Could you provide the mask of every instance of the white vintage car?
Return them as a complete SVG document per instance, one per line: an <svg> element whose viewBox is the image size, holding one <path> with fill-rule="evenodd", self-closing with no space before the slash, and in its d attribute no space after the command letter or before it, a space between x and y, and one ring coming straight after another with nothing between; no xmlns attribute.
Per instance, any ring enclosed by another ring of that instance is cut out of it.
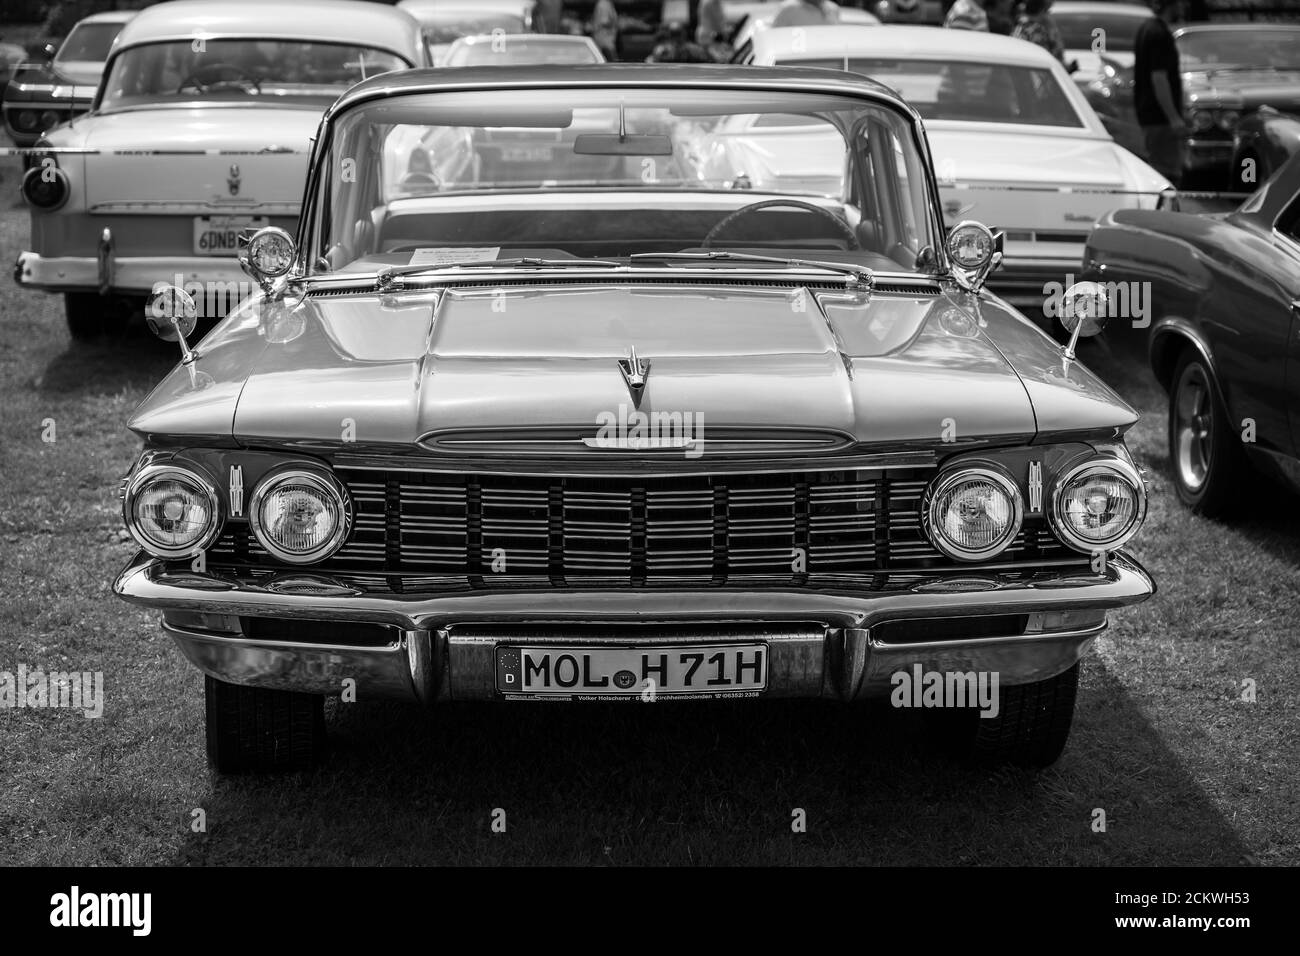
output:
<svg viewBox="0 0 1300 956"><path fill-rule="evenodd" d="M1021 308L1042 308L1045 287L1078 269L1085 242L1093 223L1115 208L1157 208L1175 197L1173 185L1146 163L1116 143L1059 61L1035 44L999 35L921 27L859 27L845 26L770 29L757 34L746 61L760 65L814 66L862 73L896 90L921 116L929 140L946 218L952 223L975 216L1005 234L1003 267L990 279L990 287ZM753 168L735 170L742 188L767 189L764 167L796 180L804 172L784 164L799 162L770 132L760 144L731 143L732 153L748 157ZM794 146L811 131L795 128L787 132ZM809 177L822 177L826 170L807 170Z"/></svg>
<svg viewBox="0 0 1300 956"><path fill-rule="evenodd" d="M179 284L195 295L203 318L220 318L251 290L235 256L240 232L272 225L294 230L300 208L310 142L324 110L351 84L382 73L427 65L419 25L410 15L379 4L339 0L177 0L144 10L124 28L111 54L91 112L43 137L36 148L47 147L24 177L21 190L31 212L31 247L19 255L14 276L21 286L64 294L68 324L74 338L89 338L118 328L159 284Z"/></svg>

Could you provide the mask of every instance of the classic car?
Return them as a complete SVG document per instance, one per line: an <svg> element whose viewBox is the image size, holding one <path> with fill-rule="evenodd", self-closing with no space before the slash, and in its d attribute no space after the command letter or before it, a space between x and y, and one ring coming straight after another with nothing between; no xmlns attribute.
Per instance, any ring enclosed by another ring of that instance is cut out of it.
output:
<svg viewBox="0 0 1300 956"><path fill-rule="evenodd" d="M515 35L495 34L462 37L451 43L440 64L447 67L481 66L560 65L596 64L605 62L605 57L591 38L584 36L562 35L521 34Z"/></svg>
<svg viewBox="0 0 1300 956"><path fill-rule="evenodd" d="M1300 151L1300 109L1293 113L1286 113L1266 105L1241 118L1233 132L1233 146L1229 190L1251 192L1266 181L1294 155Z"/></svg>
<svg viewBox="0 0 1300 956"><path fill-rule="evenodd" d="M737 26L732 35L731 41L734 51L731 59L736 62L746 62L745 58L752 45L754 35L761 31L770 29L779 4L765 4L756 6ZM839 25L879 25L881 20L869 12L857 8L838 8ZM726 10L731 13L731 4Z"/></svg>
<svg viewBox="0 0 1300 956"><path fill-rule="evenodd" d="M114 11L94 14L78 22L47 63L20 63L4 92L2 112L6 131L16 146L29 147L35 144L43 132L86 112L90 107L112 44L126 22L135 16L135 11Z"/></svg>
<svg viewBox="0 0 1300 956"><path fill-rule="evenodd" d="M1145 154L1145 145L1136 117L1133 96L1134 43L1139 26L1152 17L1151 7L1143 3L1109 2L1102 0L1060 0L1052 5L1050 13L1065 46L1065 63L1077 65L1071 75L1114 139L1126 148L1140 156Z"/></svg>
<svg viewBox="0 0 1300 956"><path fill-rule="evenodd" d="M199 291L205 318L221 318L249 285L235 258L238 232L267 225L293 229L300 208L308 145L324 109L353 82L383 73L426 64L419 24L407 14L378 4L341 0L176 0L143 10L125 26L113 48L91 112L41 137L37 162L25 175L20 189L31 214L31 248L18 256L14 274L20 286L64 294L67 323L74 339L118 331L160 282L176 282Z"/></svg>
<svg viewBox="0 0 1300 956"><path fill-rule="evenodd" d="M894 88L922 116L934 153L944 212L952 222L974 214L1005 234L1005 260L990 281L993 288L1020 308L1046 309L1046 287L1075 271L1090 227L1105 213L1115 207L1154 208L1173 199L1173 185L1142 160L1115 142L1060 63L1042 48L1019 39L970 31L898 26L879 27L826 26L769 30L756 35L748 63L849 69ZM743 180L761 189L762 177L745 168ZM787 171L792 176L815 158L808 156Z"/></svg>
<svg viewBox="0 0 1300 956"><path fill-rule="evenodd" d="M1266 23L1200 24L1180 28L1174 35L1180 56L1186 117L1189 129L1183 180L1230 190L1243 188L1232 164L1235 130L1241 119L1266 105L1283 112L1300 112L1300 24Z"/></svg>
<svg viewBox="0 0 1300 956"><path fill-rule="evenodd" d="M395 6L409 13L420 22L429 51L431 65L441 65L447 51L455 40L467 36L529 33L532 29L535 0L400 0Z"/></svg>
<svg viewBox="0 0 1300 956"><path fill-rule="evenodd" d="M1182 502L1197 513L1213 517L1233 512L1251 497L1243 477L1255 471L1300 487L1300 393L1295 339L1300 328L1300 157L1293 157L1231 214L1212 214L1119 210L1106 217L1089 236L1080 278L1103 284L1112 297L1142 286L1154 311L1140 321L1148 324L1150 367L1169 395L1168 448L1175 489Z"/></svg>
<svg viewBox="0 0 1300 956"><path fill-rule="evenodd" d="M314 150L297 236L269 227L249 237L241 258L262 289L191 347L192 308L183 289L161 288L146 311L157 333L180 344L182 359L128 421L145 446L122 485L124 521L140 547L113 585L121 598L161 613L163 628L205 676L208 757L219 772L311 766L324 753L323 700L488 701L889 698L904 678L989 678L989 706L928 711L966 756L1039 765L1055 760L1068 738L1080 658L1106 626L1108 612L1150 597L1153 581L1123 547L1144 521L1146 485L1122 440L1137 413L1073 356L981 285L1001 254L987 227L966 221L945 234L921 119L890 89L856 75L814 69L626 65L415 70L355 85L326 112ZM586 127L605 122L572 141L571 154L625 160L602 180L565 181L570 156L555 152L550 173L502 189L468 171L421 196L408 195L377 160L345 183L335 172L349 156L387 157L390 138L407 130ZM682 138L734 115L809 116L840 131L839 143L810 139L808 149L831 149L847 170L839 193L739 191L700 175ZM1081 288L1070 297L1074 338L1099 331L1098 297Z"/></svg>

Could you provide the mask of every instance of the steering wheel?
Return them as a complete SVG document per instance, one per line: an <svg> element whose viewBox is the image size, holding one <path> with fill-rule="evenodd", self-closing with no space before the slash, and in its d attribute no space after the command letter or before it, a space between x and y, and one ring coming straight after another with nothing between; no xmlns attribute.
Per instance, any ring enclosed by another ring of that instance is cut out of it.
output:
<svg viewBox="0 0 1300 956"><path fill-rule="evenodd" d="M832 212L815 204L795 199L782 198L756 202L743 207L726 216L710 229L701 244L701 248L710 248L717 236L736 221L763 209L775 207L792 207L806 210L817 214L833 223L837 230L847 241L849 250L854 251L860 250L861 246L857 236L847 224Z"/></svg>
<svg viewBox="0 0 1300 956"><path fill-rule="evenodd" d="M246 81L251 84L256 92L261 94L260 79L246 68L228 62L218 62L203 66L183 79L175 90L177 94L192 86L199 93L206 93L210 88L219 84Z"/></svg>

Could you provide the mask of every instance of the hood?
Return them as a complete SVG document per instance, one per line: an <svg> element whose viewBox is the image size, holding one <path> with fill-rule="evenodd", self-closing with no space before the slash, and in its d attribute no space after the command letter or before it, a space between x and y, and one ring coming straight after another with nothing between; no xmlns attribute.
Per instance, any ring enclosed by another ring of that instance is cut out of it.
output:
<svg viewBox="0 0 1300 956"><path fill-rule="evenodd" d="M90 61L56 60L53 65L55 70L60 78L68 80L80 86L89 86L92 95L102 76L105 65L103 61Z"/></svg>
<svg viewBox="0 0 1300 956"><path fill-rule="evenodd" d="M202 207L216 203L249 208L265 205L299 206L307 170L307 151L322 114L314 109L255 107L246 108L206 106L132 110L83 116L47 136L52 145L95 148L106 151L87 158L83 180L86 205L168 202ZM141 159L128 151L175 151L152 175L140 176Z"/></svg>
<svg viewBox="0 0 1300 956"><path fill-rule="evenodd" d="M1024 442L1045 431L1114 434L1137 420L1133 410L1078 364L1063 374L1056 346L1027 321L992 299L967 312L946 295L875 292L866 298L824 293L801 300L786 289L645 285L558 286L517 291L465 289L405 296L380 304L364 295L310 297L295 307L253 301L235 312L202 343L195 369L175 369L135 412L129 427L154 442L204 434L252 445L411 445L456 435L499 438L533 428L577 439L636 407L618 364L632 349L650 366L640 412L693 413L709 440L741 435L821 436L885 447L935 445L949 426L959 442ZM1008 348L1019 351L1015 365L1004 356Z"/></svg>
<svg viewBox="0 0 1300 956"><path fill-rule="evenodd" d="M1220 108L1249 111L1267 105L1282 110L1290 110L1300 107L1300 70L1266 70L1244 68L1231 70L1198 71L1185 73L1183 79L1184 95L1193 108Z"/></svg>

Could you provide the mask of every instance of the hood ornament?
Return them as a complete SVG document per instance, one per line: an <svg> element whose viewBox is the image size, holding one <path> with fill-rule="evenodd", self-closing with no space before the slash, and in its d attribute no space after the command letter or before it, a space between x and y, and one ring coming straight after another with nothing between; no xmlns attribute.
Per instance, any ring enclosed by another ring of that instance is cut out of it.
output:
<svg viewBox="0 0 1300 956"><path fill-rule="evenodd" d="M622 375L631 395L634 406L639 408L643 395L647 378L651 367L649 362L641 362L633 345L628 358L620 359L618 363Z"/></svg>

